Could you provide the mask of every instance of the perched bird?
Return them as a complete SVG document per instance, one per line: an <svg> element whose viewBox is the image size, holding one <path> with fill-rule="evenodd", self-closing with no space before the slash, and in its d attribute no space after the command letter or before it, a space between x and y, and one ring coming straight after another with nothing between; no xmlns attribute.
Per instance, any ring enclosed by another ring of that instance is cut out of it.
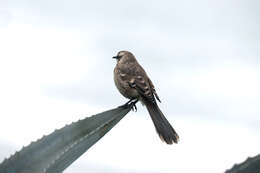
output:
<svg viewBox="0 0 260 173"><path fill-rule="evenodd" d="M142 67L137 61L135 57L131 52L127 51L121 51L114 57L117 61L116 67L114 69L114 81L117 88L122 95L130 100L124 105L126 106L132 104L134 104L140 100L146 107L149 113L154 124L156 130L158 134L162 141L166 142L168 144L177 143L179 139L178 135L163 114L159 108L157 104L156 99L161 102L157 94L153 84Z"/></svg>

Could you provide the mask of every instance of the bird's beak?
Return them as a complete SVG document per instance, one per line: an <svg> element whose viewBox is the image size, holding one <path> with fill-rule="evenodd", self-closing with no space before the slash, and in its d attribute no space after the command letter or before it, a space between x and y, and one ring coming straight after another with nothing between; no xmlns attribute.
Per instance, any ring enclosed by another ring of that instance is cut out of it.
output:
<svg viewBox="0 0 260 173"><path fill-rule="evenodd" d="M111 58L118 59L118 56L115 56Z"/></svg>

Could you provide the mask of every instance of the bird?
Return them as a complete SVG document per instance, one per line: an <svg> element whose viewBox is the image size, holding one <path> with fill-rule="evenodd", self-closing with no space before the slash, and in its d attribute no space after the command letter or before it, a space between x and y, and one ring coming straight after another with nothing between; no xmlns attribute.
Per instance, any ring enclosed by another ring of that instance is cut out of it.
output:
<svg viewBox="0 0 260 173"><path fill-rule="evenodd" d="M179 136L166 118L158 106L157 101L161 102L161 101L150 78L148 76L133 54L128 51L124 50L118 52L116 56L112 57L117 61L116 65L114 69L114 82L117 88L121 94L130 100L122 106L134 105L135 109L137 110L135 105L139 100L144 105L145 105L152 120L154 124L156 130L159 136L162 141L168 144L178 143L179 139Z"/></svg>

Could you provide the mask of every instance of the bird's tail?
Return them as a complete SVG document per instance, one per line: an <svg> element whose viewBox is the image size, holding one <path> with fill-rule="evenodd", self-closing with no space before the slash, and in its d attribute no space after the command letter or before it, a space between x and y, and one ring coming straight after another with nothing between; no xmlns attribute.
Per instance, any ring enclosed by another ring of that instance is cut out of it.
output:
<svg viewBox="0 0 260 173"><path fill-rule="evenodd" d="M148 100L143 100L144 104L145 104L153 122L156 130L158 134L162 141L167 142L165 143L170 144L177 143L179 139L179 136L165 117L159 108L156 102L146 101Z"/></svg>

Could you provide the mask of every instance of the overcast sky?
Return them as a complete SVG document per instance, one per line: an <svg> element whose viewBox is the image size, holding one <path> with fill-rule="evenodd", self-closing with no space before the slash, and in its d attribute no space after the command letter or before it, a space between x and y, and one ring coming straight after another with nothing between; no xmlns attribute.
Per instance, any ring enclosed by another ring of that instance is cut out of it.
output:
<svg viewBox="0 0 260 173"><path fill-rule="evenodd" d="M162 101L160 107L180 136L180 144L168 146L159 140L145 107L138 103L138 112L131 112L107 135L65 171L66 173L90 171L94 173L108 172L133 173L169 173L208 172L219 173L230 167L236 162L241 162L248 156L259 154L260 136L260 24L260 1L226 0L213 1L207 0L161 1L113 0L109 1L57 0L0 0L0 7L0 113L1 117L0 126L0 161L29 143L71 122L115 107L127 101L116 89L113 82L113 69L116 63L111 57L121 50L128 50L133 52L152 80Z"/></svg>

